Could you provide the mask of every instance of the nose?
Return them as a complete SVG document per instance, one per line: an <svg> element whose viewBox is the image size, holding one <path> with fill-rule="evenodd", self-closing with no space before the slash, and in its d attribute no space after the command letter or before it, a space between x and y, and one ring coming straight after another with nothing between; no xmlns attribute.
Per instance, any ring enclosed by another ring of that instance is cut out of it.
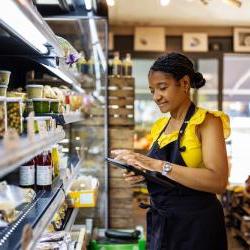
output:
<svg viewBox="0 0 250 250"><path fill-rule="evenodd" d="M156 103L160 101L162 97L160 93L158 92L160 91L155 90L153 97L153 99Z"/></svg>

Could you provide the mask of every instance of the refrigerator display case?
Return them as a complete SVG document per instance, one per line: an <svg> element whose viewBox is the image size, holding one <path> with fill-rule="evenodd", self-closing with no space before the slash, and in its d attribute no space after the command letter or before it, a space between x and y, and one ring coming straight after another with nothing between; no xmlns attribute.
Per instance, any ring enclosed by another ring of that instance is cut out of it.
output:
<svg viewBox="0 0 250 250"><path fill-rule="evenodd" d="M32 249L52 220L66 198L67 192L76 177L84 172L85 176L88 172L99 178L101 190L100 199L101 209L92 209L91 214L96 220L97 210L99 215L98 224L106 226L107 197L105 197L107 174L104 158L107 151L105 129L106 124L105 101L106 89L107 19L94 17L94 13L91 8L87 11L83 1L62 1L69 2L69 8L65 8L65 12L59 13L70 15L70 11L74 10L78 17L74 17L74 22L81 23L79 32L75 33L83 38L79 46L68 35L53 30L53 18L46 20L42 17L33 3L27 0L21 1L8 0L0 3L0 69L11 71L11 75L8 90L13 90L19 88L24 88L27 83L39 84L54 86L65 85L78 95L84 95L86 103L90 101L94 107L101 110L102 123L95 127L92 124L93 119L89 109L83 112L74 112L57 115L57 114L50 115L57 122L58 127L44 134L36 134L31 137L24 135L16 138L16 142L6 148L6 140L0 140L0 181L13 185L18 185L18 173L20 165L25 163L57 143L62 146L63 159L70 173L67 178L55 178L50 190L40 190L36 192L36 197L30 202L18 208L17 218L6 226L0 228L0 249ZM65 51L62 43L63 39L69 40L78 51L83 50L86 55L95 58L93 74L84 74L65 60ZM69 231L80 209L72 209L67 219L68 223L64 227ZM89 155L93 156L91 165L88 169L87 164ZM39 6L43 1L34 1L42 12ZM63 22L60 18L54 18L58 21ZM80 6L84 11L79 11ZM50 13L56 13L52 9Z"/></svg>

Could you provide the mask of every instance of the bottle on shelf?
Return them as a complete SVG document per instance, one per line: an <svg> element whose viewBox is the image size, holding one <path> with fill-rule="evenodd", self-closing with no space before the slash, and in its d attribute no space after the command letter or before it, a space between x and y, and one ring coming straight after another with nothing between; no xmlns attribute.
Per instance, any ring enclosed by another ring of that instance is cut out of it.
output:
<svg viewBox="0 0 250 250"><path fill-rule="evenodd" d="M119 52L114 52L114 58L112 62L112 76L121 76L122 74L122 63L120 59Z"/></svg>
<svg viewBox="0 0 250 250"><path fill-rule="evenodd" d="M81 54L81 55L77 63L78 72L81 72L83 74L87 74L88 70L88 65L84 55L84 52L79 53Z"/></svg>
<svg viewBox="0 0 250 250"><path fill-rule="evenodd" d="M44 189L48 190L51 189L52 183L52 163L51 158L48 151L44 151L44 152L36 157L36 183L37 189Z"/></svg>
<svg viewBox="0 0 250 250"><path fill-rule="evenodd" d="M20 166L19 171L19 184L21 187L28 188L35 188L35 160L33 159Z"/></svg>
<svg viewBox="0 0 250 250"><path fill-rule="evenodd" d="M122 66L123 72L123 76L128 77L132 77L132 64L131 55L132 54L128 53L127 52L126 57L123 61Z"/></svg>
<svg viewBox="0 0 250 250"><path fill-rule="evenodd" d="M51 153L53 167L54 173L54 177L60 176L60 156L58 148L58 145L54 145L52 148Z"/></svg>
<svg viewBox="0 0 250 250"><path fill-rule="evenodd" d="M87 67L88 71L87 69L87 74L89 74L91 76L95 76L95 61L93 55L92 55L87 62Z"/></svg>

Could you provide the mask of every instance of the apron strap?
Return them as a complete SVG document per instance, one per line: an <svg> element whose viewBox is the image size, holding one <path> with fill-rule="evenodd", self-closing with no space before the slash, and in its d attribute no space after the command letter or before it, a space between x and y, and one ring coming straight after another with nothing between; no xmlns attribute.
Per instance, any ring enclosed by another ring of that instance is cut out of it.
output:
<svg viewBox="0 0 250 250"><path fill-rule="evenodd" d="M192 101L191 104L186 114L185 118L181 127L179 131L177 140L178 146L178 148L180 152L184 152L186 149L186 147L184 146L180 147L180 143L181 139L184 134L184 133L189 121L195 112L196 108L196 107Z"/></svg>
<svg viewBox="0 0 250 250"><path fill-rule="evenodd" d="M187 112L181 127L179 131L177 140L178 146L178 148L180 152L184 152L186 150L186 146L180 147L180 142L183 135L187 126L189 121L195 112L196 108L195 104L192 101L190 105L190 106ZM166 129L169 124L171 117L170 117L167 123L162 130L155 141L156 143L160 137Z"/></svg>

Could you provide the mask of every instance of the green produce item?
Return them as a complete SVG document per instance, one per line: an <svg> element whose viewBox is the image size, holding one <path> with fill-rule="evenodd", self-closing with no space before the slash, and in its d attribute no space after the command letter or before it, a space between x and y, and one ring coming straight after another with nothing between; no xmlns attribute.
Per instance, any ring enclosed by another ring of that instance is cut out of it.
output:
<svg viewBox="0 0 250 250"><path fill-rule="evenodd" d="M50 111L50 100L45 98L33 98L32 101L33 99L34 112L37 114L49 113Z"/></svg>
<svg viewBox="0 0 250 250"><path fill-rule="evenodd" d="M53 113L59 113L59 100L50 100L50 112Z"/></svg>
<svg viewBox="0 0 250 250"><path fill-rule="evenodd" d="M43 96L43 89L44 89L43 85L26 85L27 92L28 96L29 99L36 98L42 98Z"/></svg>
<svg viewBox="0 0 250 250"><path fill-rule="evenodd" d="M11 72L10 71L0 70L0 84L8 85L9 84L9 80Z"/></svg>
<svg viewBox="0 0 250 250"><path fill-rule="evenodd" d="M2 138L4 135L6 130L7 124L6 109L6 99L4 97L0 97L0 137Z"/></svg>
<svg viewBox="0 0 250 250"><path fill-rule="evenodd" d="M0 96L2 96L6 97L7 87L6 85L0 85Z"/></svg>
<svg viewBox="0 0 250 250"><path fill-rule="evenodd" d="M15 129L19 134L22 134L23 130L22 117L22 99L20 98L7 98L7 125L8 129L11 128Z"/></svg>

